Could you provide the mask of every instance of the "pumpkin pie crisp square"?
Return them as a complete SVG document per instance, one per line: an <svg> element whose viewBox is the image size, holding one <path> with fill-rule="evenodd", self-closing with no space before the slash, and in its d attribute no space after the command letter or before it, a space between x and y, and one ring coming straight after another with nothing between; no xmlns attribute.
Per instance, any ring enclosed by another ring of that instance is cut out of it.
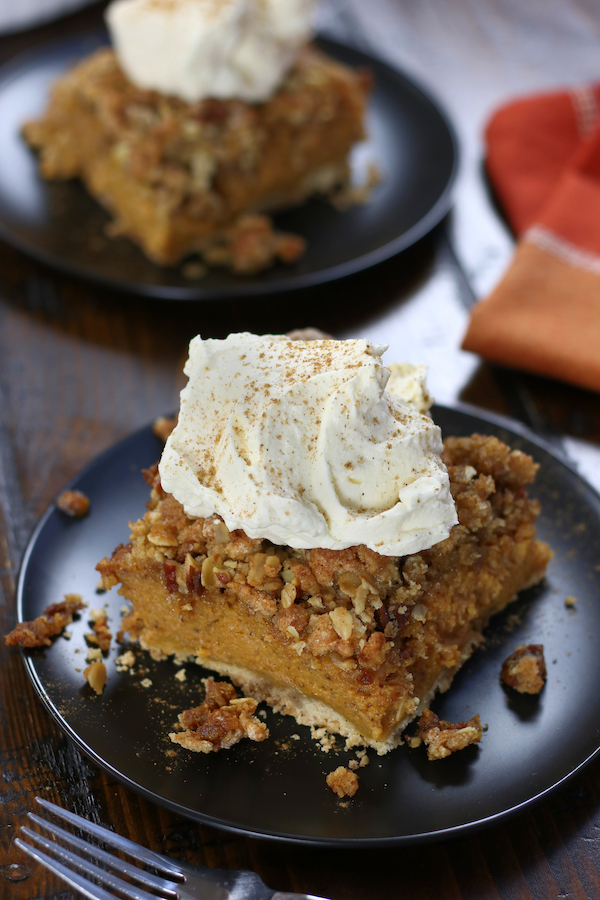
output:
<svg viewBox="0 0 600 900"><path fill-rule="evenodd" d="M552 553L535 535L539 503L527 497L527 486L535 480L537 465L530 457L490 436L448 437L441 444L438 431L422 408L418 367L388 371L379 360L383 350L362 341L301 341L233 335L225 341L193 341L179 421L167 443L162 463L144 473L151 492L147 513L132 525L131 540L97 565L106 589L115 586L133 605L122 626L145 650L192 659L212 672L227 677L245 693L302 723L344 736L349 746L362 744L385 754L400 743L404 727L428 707L436 691L446 691L459 668L481 642L484 626L524 589L541 581ZM214 399L225 419L239 428L213 431L214 469L209 476L195 460L191 409L214 417L208 393L202 406L202 389L226 359L234 386ZM234 488L225 483L236 446L259 499L245 510L247 528L242 527ZM311 448L298 437L299 428L315 426L312 466L286 465L294 446ZM404 472L395 458L417 443L429 461ZM361 508L351 485L344 491L344 472L359 473L365 485L376 469ZM270 378L270 392L255 392L261 401L250 416L244 384ZM314 534L293 538L293 523L314 512ZM257 533L264 497L270 488L276 493L264 503L273 518L265 534ZM312 415L286 415L312 391ZM348 438L350 427L364 435L367 422L372 427L365 445L356 436L350 443L359 447L353 457ZM270 474L272 446L280 446L281 461L275 481ZM294 380L282 373L282 357L295 358ZM284 417L292 430L285 440L276 437ZM365 542L343 540L363 527ZM315 365L318 354L328 361L324 368ZM392 493L380 482L395 479ZM360 462L372 445L372 460ZM321 532L319 514L330 527ZM304 486L293 480L303 472ZM270 416L271 406L284 411Z"/></svg>

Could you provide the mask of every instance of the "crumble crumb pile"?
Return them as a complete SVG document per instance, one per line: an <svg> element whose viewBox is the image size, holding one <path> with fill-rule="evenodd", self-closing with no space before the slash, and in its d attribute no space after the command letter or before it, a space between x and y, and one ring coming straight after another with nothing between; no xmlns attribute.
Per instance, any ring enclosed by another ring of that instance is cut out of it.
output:
<svg viewBox="0 0 600 900"><path fill-rule="evenodd" d="M420 718L416 734L406 739L410 747L414 748L425 742L428 760L442 759L481 740L482 728L478 714L466 722L453 723L440 719L427 708Z"/></svg>
<svg viewBox="0 0 600 900"><path fill-rule="evenodd" d="M547 673L543 650L543 645L530 644L532 645L521 645L504 661L501 672L501 677L503 682L518 692L534 695L540 693L546 681Z"/></svg>
<svg viewBox="0 0 600 900"><path fill-rule="evenodd" d="M183 733L170 733L169 737L172 742L177 743L191 751L207 753L229 748L245 737L257 742L263 742L269 735L268 728L253 715L258 704L253 698L239 698L234 687L226 682L215 682L213 676L203 680L206 691L204 702L197 707L186 710L178 716L180 724L186 729Z"/></svg>
<svg viewBox="0 0 600 900"><path fill-rule="evenodd" d="M105 611L103 610L92 609L90 612L90 619L93 623L92 628L92 633L85 633L85 639L88 644L98 647L103 653L109 650L112 638L112 634L109 628Z"/></svg>
<svg viewBox="0 0 600 900"><path fill-rule="evenodd" d="M61 633L66 626L72 622L73 614L84 608L85 604L79 594L66 594L63 601L47 606L42 615L31 621L19 623L9 634L5 636L6 645L18 645L29 648L52 645L50 638Z"/></svg>
<svg viewBox="0 0 600 900"><path fill-rule="evenodd" d="M78 490L66 490L57 498L56 505L59 510L72 517L79 518L83 517L88 514L90 506L90 500L84 493Z"/></svg>
<svg viewBox="0 0 600 900"><path fill-rule="evenodd" d="M355 771L359 768L363 768L369 764L369 759L368 754L366 749L358 749L356 752L357 759L350 760L348 764L348 768Z"/></svg>
<svg viewBox="0 0 600 900"><path fill-rule="evenodd" d="M340 799L354 796L358 789L358 777L355 772L351 771L343 766L340 766L326 776L327 785L334 791Z"/></svg>
<svg viewBox="0 0 600 900"><path fill-rule="evenodd" d="M256 274L272 266L278 261L288 265L297 261L305 253L306 241L296 234L282 232L275 229L271 217L263 215L246 215L241 217L231 226L216 234L202 250L202 258L210 267L224 267L239 275Z"/></svg>
<svg viewBox="0 0 600 900"><path fill-rule="evenodd" d="M116 657L115 661L117 672L123 673L132 669L136 661L135 654L130 650L128 650Z"/></svg>

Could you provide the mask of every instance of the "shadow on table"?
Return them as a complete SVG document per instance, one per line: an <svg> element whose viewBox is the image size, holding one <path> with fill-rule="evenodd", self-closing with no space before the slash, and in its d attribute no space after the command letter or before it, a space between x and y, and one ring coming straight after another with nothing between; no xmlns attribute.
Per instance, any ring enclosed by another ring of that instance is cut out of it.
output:
<svg viewBox="0 0 600 900"><path fill-rule="evenodd" d="M80 336L89 342L111 342L111 321L117 317L138 328L142 327L160 334L162 346L176 344L180 350L195 335L220 338L233 331L251 331L255 333L283 333L292 329L313 326L334 335L360 329L361 324L382 315L390 306L400 303L431 275L442 224L412 247L393 258L357 274L323 285L263 296L207 301L160 300L115 292L67 278L23 257L7 247L0 247L0 256L6 257L5 271L15 270L15 279L5 297L11 304L30 314L43 317L45 325L61 330L72 330L74 324L81 321ZM91 315L101 314L109 328L85 328L84 322Z"/></svg>

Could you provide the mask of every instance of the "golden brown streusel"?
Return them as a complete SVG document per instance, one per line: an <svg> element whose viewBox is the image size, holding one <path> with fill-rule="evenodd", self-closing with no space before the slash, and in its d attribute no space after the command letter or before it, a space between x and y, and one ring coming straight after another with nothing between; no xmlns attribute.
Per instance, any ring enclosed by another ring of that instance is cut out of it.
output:
<svg viewBox="0 0 600 900"><path fill-rule="evenodd" d="M504 661L501 672L501 677L504 683L520 693L533 694L539 694L545 685L547 673L543 650L543 645L530 644L532 645L521 645Z"/></svg>
<svg viewBox="0 0 600 900"><path fill-rule="evenodd" d="M355 772L351 771L343 766L340 766L326 776L327 785L334 791L340 799L346 797L353 797L356 793L358 789L359 783L358 777Z"/></svg>
<svg viewBox="0 0 600 900"><path fill-rule="evenodd" d="M96 646L103 652L107 652L109 650L112 638L112 634L108 625L107 619L104 613L93 620L92 633L86 633L85 638L88 644Z"/></svg>
<svg viewBox="0 0 600 900"><path fill-rule="evenodd" d="M446 758L453 753L463 749L472 744L477 743L481 740L482 728L478 714L466 722L453 723L440 719L427 708L420 717L416 734L406 739L412 749L425 742L429 761Z"/></svg>
<svg viewBox="0 0 600 900"><path fill-rule="evenodd" d="M270 734L266 725L254 716L258 703L252 698L239 698L234 687L226 682L217 682L211 677L203 681L206 691L205 699L199 706L185 711L178 715L179 722L185 730L181 733L169 733L170 740L191 751L206 753L228 749L245 737L257 742L263 742Z"/></svg>
<svg viewBox="0 0 600 900"><path fill-rule="evenodd" d="M47 606L42 615L31 621L19 623L9 634L5 636L6 645L17 645L28 648L51 645L51 638L61 633L66 626L72 622L73 614L84 608L85 604L79 594L66 594L63 601Z"/></svg>
<svg viewBox="0 0 600 900"><path fill-rule="evenodd" d="M240 217L233 225L215 234L202 250L202 257L208 266L226 268L239 275L255 274L269 268L278 262L290 265L297 261L305 252L307 242L301 237L291 233L282 232L276 229L271 218L265 215L246 215Z"/></svg>
<svg viewBox="0 0 600 900"><path fill-rule="evenodd" d="M64 513L72 517L81 518L88 514L90 507L90 501L86 494L79 490L66 490L60 494L56 501L57 508Z"/></svg>

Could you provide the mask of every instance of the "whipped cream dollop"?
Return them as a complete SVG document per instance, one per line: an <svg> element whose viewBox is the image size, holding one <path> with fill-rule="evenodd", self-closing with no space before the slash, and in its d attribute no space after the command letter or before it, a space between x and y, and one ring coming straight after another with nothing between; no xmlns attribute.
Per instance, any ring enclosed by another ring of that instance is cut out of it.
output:
<svg viewBox="0 0 600 900"><path fill-rule="evenodd" d="M174 495L190 516L220 515L230 530L243 529L249 536L296 548L344 548L362 543L385 556L402 556L425 549L446 538L457 519L446 470L440 459L442 444L439 428L410 401L417 396L422 407L428 402L421 370L405 365L396 379L396 387L410 381L408 396L395 396L385 390L390 374L380 359L386 348L361 340L294 341L282 336L257 336L242 332L220 340L193 339L185 369L189 382L182 392L178 424L167 441L159 466L162 488Z"/></svg>
<svg viewBox="0 0 600 900"><path fill-rule="evenodd" d="M236 98L248 102L263 102L271 96L294 61L299 49L312 35L313 0L116 0L108 8L106 18L117 57L127 77L138 87L176 96L191 103L210 97L224 99Z"/></svg>

